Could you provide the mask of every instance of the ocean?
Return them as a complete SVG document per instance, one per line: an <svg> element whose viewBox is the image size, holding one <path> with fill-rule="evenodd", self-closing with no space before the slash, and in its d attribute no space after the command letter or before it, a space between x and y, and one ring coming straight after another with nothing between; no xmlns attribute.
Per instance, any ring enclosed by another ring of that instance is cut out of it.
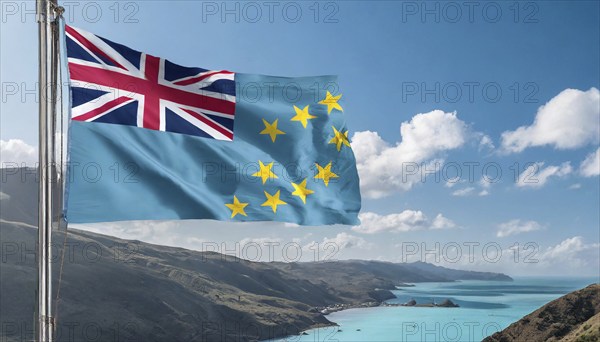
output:
<svg viewBox="0 0 600 342"><path fill-rule="evenodd" d="M315 342L338 341L342 342L391 341L478 341L504 328L547 303L565 294L598 281L598 278L529 277L515 278L514 282L464 281L449 283L416 283L414 287L404 287L392 292L398 297L387 303L405 303L414 298L419 303L438 303L448 298L461 307L455 308L429 307L380 307L351 309L333 313L327 316L330 321L336 322L340 326L315 329L306 331L306 335L293 336L273 341Z"/></svg>

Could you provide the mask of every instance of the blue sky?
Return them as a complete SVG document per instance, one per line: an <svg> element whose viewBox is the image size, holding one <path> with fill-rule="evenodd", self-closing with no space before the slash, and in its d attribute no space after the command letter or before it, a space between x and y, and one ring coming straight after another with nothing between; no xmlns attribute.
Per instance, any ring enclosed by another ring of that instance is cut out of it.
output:
<svg viewBox="0 0 600 342"><path fill-rule="evenodd" d="M67 23L182 65L241 72L291 76L337 74L363 186L363 227L298 228L279 224L239 225L205 222L117 224L87 227L106 233L199 249L198 242L293 241L304 247L313 242L335 242L340 249L336 257L405 261L408 257L404 248L412 242L431 250L439 243L449 248L465 242L496 243L506 252L515 244L536 243L538 263L528 264L503 259L497 262L483 261L481 248L474 250L478 261L453 263L442 256L440 263L455 267L504 271L510 274L554 273L598 274L600 184L598 173L600 58L600 10L598 1L498 2L473 2L471 9L462 2L360 1L314 2L227 2L228 15L223 16L222 2L177 1L111 2L72 2L68 8ZM32 2L2 2L0 68L2 81L1 126L3 161L34 161L32 146L37 145L37 104L23 89L32 89L36 81L36 28ZM403 182L401 168L412 163L423 165L436 161L442 166L460 165L463 175L456 183L445 184L444 174L430 175L423 181L410 178ZM492 163L502 171L502 177L492 185L481 184L483 166ZM525 173L538 179L536 184L514 181ZM477 163L472 181L467 176L466 163ZM529 162L537 165L525 172Z"/></svg>

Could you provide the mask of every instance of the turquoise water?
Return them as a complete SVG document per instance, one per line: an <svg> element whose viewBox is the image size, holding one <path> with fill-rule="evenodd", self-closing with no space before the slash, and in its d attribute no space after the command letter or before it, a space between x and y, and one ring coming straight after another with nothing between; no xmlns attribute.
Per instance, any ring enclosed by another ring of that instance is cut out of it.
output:
<svg viewBox="0 0 600 342"><path fill-rule="evenodd" d="M398 298L387 301L391 303L404 303L414 298L418 303L440 302L445 299L449 299L461 306L457 308L385 307L353 309L337 312L327 316L329 320L338 323L340 327L331 327L309 330L306 335L288 337L276 341L318 342L333 341L351 341L355 342L376 341L478 341L504 328L545 304L567 293L598 281L598 278L571 278L548 277L544 278L518 278L511 282L465 281L450 283L419 283L393 292Z"/></svg>

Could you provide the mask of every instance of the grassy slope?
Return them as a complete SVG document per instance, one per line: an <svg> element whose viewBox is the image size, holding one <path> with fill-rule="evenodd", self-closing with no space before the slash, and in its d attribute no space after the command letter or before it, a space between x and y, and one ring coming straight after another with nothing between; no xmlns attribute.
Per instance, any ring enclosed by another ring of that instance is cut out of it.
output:
<svg viewBox="0 0 600 342"><path fill-rule="evenodd" d="M485 339L486 342L537 341L598 341L593 336L598 336L600 323L598 321L600 310L600 284L593 284L583 289L569 293L547 304L501 331ZM591 340L581 337L585 334L592 336Z"/></svg>

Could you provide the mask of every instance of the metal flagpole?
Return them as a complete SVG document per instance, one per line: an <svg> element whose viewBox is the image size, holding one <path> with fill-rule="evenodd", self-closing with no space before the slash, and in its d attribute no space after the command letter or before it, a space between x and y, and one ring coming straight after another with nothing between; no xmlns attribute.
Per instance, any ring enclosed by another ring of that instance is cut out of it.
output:
<svg viewBox="0 0 600 342"><path fill-rule="evenodd" d="M52 28L55 18L54 11L57 6L56 0L37 0L37 11L39 59L39 163L38 167L39 177L38 208L38 291L37 295L38 309L37 340L41 342L49 342L53 340L54 325L51 307L52 288L51 273L51 254L52 208L52 177L53 167L49 164L54 160L52 142L54 133L51 115L57 101L53 97L55 85L52 81L53 68L52 56L57 53L54 48L53 40L58 38Z"/></svg>

